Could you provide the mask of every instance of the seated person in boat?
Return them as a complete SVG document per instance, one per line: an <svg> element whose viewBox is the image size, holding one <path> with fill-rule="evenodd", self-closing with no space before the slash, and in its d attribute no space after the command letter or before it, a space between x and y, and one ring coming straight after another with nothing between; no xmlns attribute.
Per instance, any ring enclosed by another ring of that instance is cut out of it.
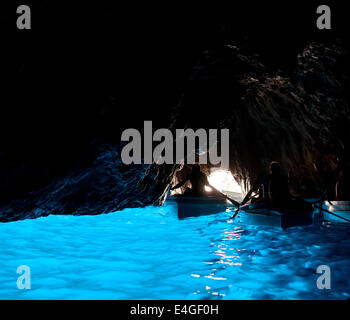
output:
<svg viewBox="0 0 350 320"><path fill-rule="evenodd" d="M271 161L269 169L269 173L267 176L263 176L259 177L240 205L243 205L251 199L254 192L257 192L259 196L251 201L254 202L265 200L271 200L274 204L279 205L287 204L290 200L288 181L287 177L283 176L280 171L280 164L275 161Z"/></svg>
<svg viewBox="0 0 350 320"><path fill-rule="evenodd" d="M206 174L200 170L200 166L198 164L194 164L192 167L192 173L188 174L186 178L170 189L174 190L181 187L188 181L190 181L192 188L186 188L184 195L193 196L206 196L205 186L210 186Z"/></svg>
<svg viewBox="0 0 350 320"><path fill-rule="evenodd" d="M322 183L324 187L325 191L325 196L327 200L338 200L338 191L339 183L341 179L342 168L343 164L343 160L341 156L341 147L331 143L325 147L317 157L313 165L320 175Z"/></svg>
<svg viewBox="0 0 350 320"><path fill-rule="evenodd" d="M205 186L210 187L211 191L210 190L211 195L222 198L226 198L227 197L218 190L211 185L210 185L208 180L206 174L200 170L200 166L198 164L194 164L193 166L192 164L192 173L188 174L186 178L170 189L170 190L174 190L181 187L188 181L190 181L192 188L186 188L184 195L189 196L208 196L208 194L206 190L205 191Z"/></svg>

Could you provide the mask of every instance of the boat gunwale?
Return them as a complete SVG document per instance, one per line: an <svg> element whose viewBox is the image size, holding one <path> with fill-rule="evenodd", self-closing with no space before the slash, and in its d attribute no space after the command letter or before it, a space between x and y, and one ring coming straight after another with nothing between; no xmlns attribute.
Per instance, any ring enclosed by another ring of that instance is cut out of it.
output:
<svg viewBox="0 0 350 320"><path fill-rule="evenodd" d="M234 204L232 204L228 201L226 199L222 199L214 197L190 197L192 196L174 197L173 196L167 198L167 201L172 201L176 202L187 203L195 205L196 204L200 205L209 204L224 204L228 206L232 206Z"/></svg>

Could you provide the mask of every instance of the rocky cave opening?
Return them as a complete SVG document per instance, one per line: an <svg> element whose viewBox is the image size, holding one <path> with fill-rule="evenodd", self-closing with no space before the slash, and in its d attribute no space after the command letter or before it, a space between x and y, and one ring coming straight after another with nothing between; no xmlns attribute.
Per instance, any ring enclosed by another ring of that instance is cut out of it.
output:
<svg viewBox="0 0 350 320"><path fill-rule="evenodd" d="M242 187L244 184L239 184L235 179L231 171L226 169L221 168L217 166L213 166L209 165L201 164L201 171L205 173L208 178L208 182L215 188L229 197L236 198L243 198L244 191ZM190 165L183 165L174 175L170 185L174 185L183 180L191 171ZM169 195L182 194L187 187L190 187L190 182L187 182L184 186L174 191L170 191ZM205 189L208 193L210 195L211 188L206 186Z"/></svg>

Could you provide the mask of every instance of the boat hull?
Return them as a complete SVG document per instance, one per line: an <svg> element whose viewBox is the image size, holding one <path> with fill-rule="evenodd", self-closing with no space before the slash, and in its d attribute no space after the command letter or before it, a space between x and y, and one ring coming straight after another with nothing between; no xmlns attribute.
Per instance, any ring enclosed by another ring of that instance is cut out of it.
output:
<svg viewBox="0 0 350 320"><path fill-rule="evenodd" d="M205 215L209 215L225 211L229 207L233 206L225 200L227 199L220 199L213 197L200 197L178 196L171 196L166 200L167 205L172 207L176 210L179 219L190 217L196 217Z"/></svg>
<svg viewBox="0 0 350 320"><path fill-rule="evenodd" d="M268 201L263 201L258 203L242 206L240 209L240 213L237 218L241 223L253 225L260 225L284 228L298 226L313 225L313 208L311 204L307 203L291 203L290 207L278 207Z"/></svg>

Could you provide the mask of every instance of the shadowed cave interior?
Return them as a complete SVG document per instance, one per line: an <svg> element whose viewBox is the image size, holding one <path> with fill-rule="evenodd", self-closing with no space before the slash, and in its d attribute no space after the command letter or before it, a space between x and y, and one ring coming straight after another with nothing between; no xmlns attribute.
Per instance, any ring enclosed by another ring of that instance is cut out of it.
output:
<svg viewBox="0 0 350 320"><path fill-rule="evenodd" d="M129 24L129 37L119 35L121 25L111 23L119 11L111 7L97 12L96 21L103 22L89 35L71 33L63 29L63 38L53 28L51 37L44 46L45 30L32 35L32 41L38 45L33 52L18 60L19 45L8 40L8 45L16 54L9 53L1 76L4 92L1 98L3 126L0 154L0 221L9 221L55 214L100 214L122 209L162 203L169 183L174 183L183 177L187 171L178 165L123 165L120 156L121 150L120 135L124 129L133 127L141 130L145 120L152 120L155 128L230 129L230 172L245 192L272 160L281 161L283 173L289 177L291 194L305 197L318 196L331 186L338 186L338 199L349 199L348 183L350 176L349 58L347 41L340 35L321 38L302 29L283 29L283 36L272 33L275 27L273 22L262 27L260 31L246 27L237 32L237 25L248 26L248 21L222 22L208 22L204 17L195 19L189 14L181 24L174 19L159 18L158 23L163 23L166 36L153 24L145 26L145 18L141 18L140 26ZM203 165L202 169L209 174L211 165ZM42 11L51 5L42 0ZM69 52L63 49L63 44L72 48ZM117 47L113 37L120 39ZM301 17L302 22L307 21L307 17Z"/></svg>

